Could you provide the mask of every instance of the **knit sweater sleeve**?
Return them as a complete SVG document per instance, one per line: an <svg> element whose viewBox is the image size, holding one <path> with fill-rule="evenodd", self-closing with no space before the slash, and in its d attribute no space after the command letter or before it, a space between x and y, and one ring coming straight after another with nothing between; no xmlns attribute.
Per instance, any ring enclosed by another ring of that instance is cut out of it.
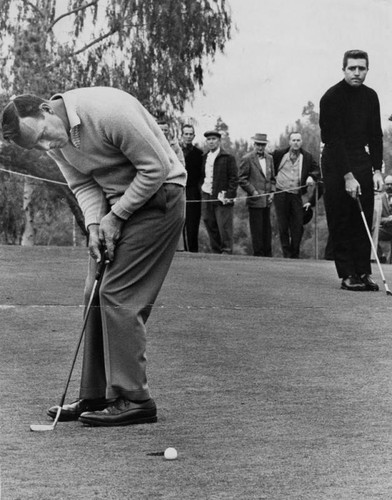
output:
<svg viewBox="0 0 392 500"><path fill-rule="evenodd" d="M103 216L107 214L109 209L107 200L104 192L91 175L84 174L74 167L65 159L60 150L53 150L46 152L57 164L65 178L69 187L74 194L83 213L85 220L85 226L87 227L91 224L99 224Z"/></svg>
<svg viewBox="0 0 392 500"><path fill-rule="evenodd" d="M182 166L168 144L169 152L165 149L159 136L160 130L155 132L149 124L149 118L142 109L138 109L138 113L125 113L120 110L116 114L112 115L111 120L104 123L104 132L108 141L115 147L119 149L136 169L136 174L132 181L118 201L110 209L120 218L127 219L134 212L150 199L166 180L171 169L171 162L178 163L181 170Z"/></svg>

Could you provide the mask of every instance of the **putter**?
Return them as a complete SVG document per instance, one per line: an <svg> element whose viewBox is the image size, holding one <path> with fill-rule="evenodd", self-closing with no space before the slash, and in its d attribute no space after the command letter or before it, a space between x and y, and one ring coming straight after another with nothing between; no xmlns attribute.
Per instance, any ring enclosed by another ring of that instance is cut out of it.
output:
<svg viewBox="0 0 392 500"><path fill-rule="evenodd" d="M391 296L392 294L386 282L385 276L382 269L377 253L377 250L374 244L366 219L359 196L356 197L356 198L361 215L362 218L365 226L368 237L370 241L371 245L379 270L385 289L387 295Z"/></svg>
<svg viewBox="0 0 392 500"><path fill-rule="evenodd" d="M81 332L74 355L72 364L59 405L56 416L52 424L30 424L30 430L34 432L54 431L60 416L72 374L80 347L84 334L89 314L96 291L102 279L103 273L107 263L107 254L106 250L98 263L93 286L85 312L83 324Z"/></svg>

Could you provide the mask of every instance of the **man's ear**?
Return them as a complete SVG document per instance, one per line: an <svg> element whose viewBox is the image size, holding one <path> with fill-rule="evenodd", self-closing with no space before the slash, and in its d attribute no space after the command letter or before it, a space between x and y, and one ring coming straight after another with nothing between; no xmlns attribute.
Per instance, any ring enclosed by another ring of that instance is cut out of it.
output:
<svg viewBox="0 0 392 500"><path fill-rule="evenodd" d="M40 111L46 112L50 114L53 114L54 112L50 104L46 103L43 103L38 107L42 110Z"/></svg>

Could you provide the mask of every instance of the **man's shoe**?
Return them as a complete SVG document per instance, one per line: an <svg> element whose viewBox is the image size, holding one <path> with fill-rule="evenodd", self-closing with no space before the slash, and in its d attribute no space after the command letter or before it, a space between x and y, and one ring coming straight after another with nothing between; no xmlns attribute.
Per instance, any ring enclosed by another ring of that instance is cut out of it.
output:
<svg viewBox="0 0 392 500"><path fill-rule="evenodd" d="M60 414L59 421L72 421L77 420L83 412L90 411L95 411L104 409L114 401L103 398L99 399L80 399L68 405L63 406ZM55 419L59 406L54 406L49 409L47 413L51 418Z"/></svg>
<svg viewBox="0 0 392 500"><path fill-rule="evenodd" d="M366 287L363 281L361 280L356 276L349 276L345 278L344 278L341 283L341 289L352 291L365 291Z"/></svg>
<svg viewBox="0 0 392 500"><path fill-rule="evenodd" d="M153 398L141 403L129 401L125 399L119 398L112 404L102 411L95 411L82 413L78 420L83 423L92 426L122 426L147 423L153 423L157 421L157 410Z"/></svg>
<svg viewBox="0 0 392 500"><path fill-rule="evenodd" d="M367 291L378 291L379 289L379 287L377 283L372 279L371 275L367 274L365 274L360 276L360 278L363 284L364 284Z"/></svg>

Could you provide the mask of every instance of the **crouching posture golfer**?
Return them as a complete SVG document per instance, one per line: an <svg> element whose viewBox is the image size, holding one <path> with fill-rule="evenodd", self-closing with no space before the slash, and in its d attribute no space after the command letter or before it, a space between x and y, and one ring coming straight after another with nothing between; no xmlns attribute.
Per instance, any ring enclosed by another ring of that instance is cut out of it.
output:
<svg viewBox="0 0 392 500"><path fill-rule="evenodd" d="M78 420L96 426L125 425L157 421L156 405L150 395L146 377L146 337L145 324L170 266L184 224L186 171L177 158L154 119L134 97L120 90L96 87L76 89L54 96L48 101L32 95L20 95L8 103L3 114L3 135L5 140L11 141L24 148L45 150L57 163L82 208L89 233L89 246L90 258L85 290L86 304L93 285L96 265L100 258L103 245L107 248L109 263L104 274L97 299L86 324L84 353L79 400L63 407L60 420ZM54 418L58 407L51 407L48 413Z"/></svg>
<svg viewBox="0 0 392 500"><path fill-rule="evenodd" d="M376 92L363 84L368 71L368 56L366 52L355 50L344 53L343 66L344 79L326 92L320 101L320 116L321 138L325 144L322 155L322 171L324 180L327 221L333 245L333 252L338 276L342 279L341 288L353 291L378 291L378 286L371 277L371 245L360 212L356 198L360 196L362 206L369 228L372 224L374 200L374 190L380 190L383 183L381 173L383 149L379 101Z"/></svg>

